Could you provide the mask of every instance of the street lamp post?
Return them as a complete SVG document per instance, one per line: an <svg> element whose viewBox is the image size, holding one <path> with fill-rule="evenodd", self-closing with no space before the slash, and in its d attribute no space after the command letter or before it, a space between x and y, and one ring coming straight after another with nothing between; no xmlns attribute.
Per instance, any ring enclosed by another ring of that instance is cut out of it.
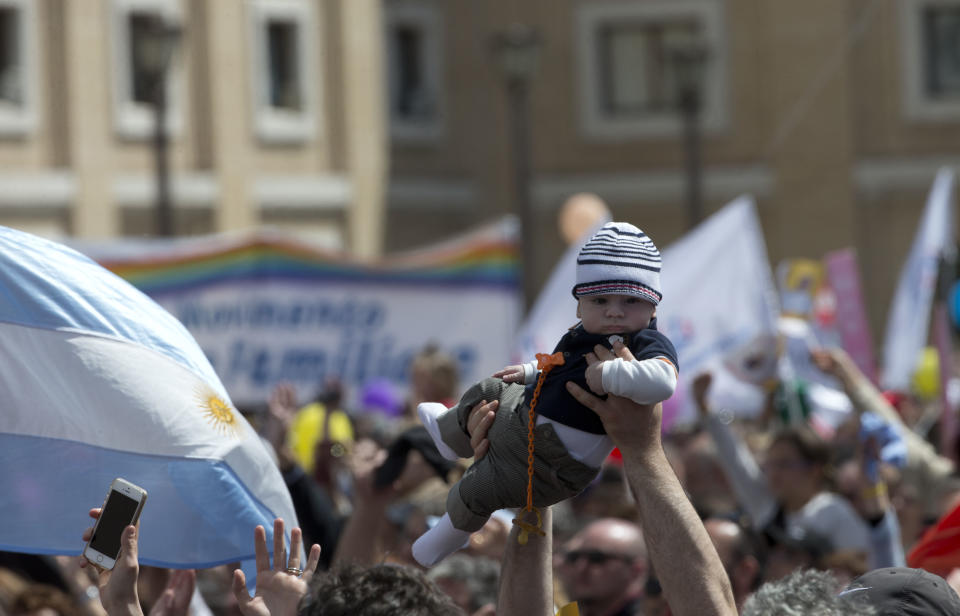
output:
<svg viewBox="0 0 960 616"><path fill-rule="evenodd" d="M536 29L528 25L515 23L493 37L493 47L505 79L508 97L509 111L508 116L513 164L513 183L515 207L521 223L521 241L522 277L524 309L528 310L535 296L533 265L536 253L534 239L532 201L530 183L531 169L529 107L529 83L536 69L539 55L540 37Z"/></svg>
<svg viewBox="0 0 960 616"><path fill-rule="evenodd" d="M682 119L686 174L687 227L692 230L703 217L701 141L701 133L700 120L702 105L703 74L707 59L707 50L699 44L691 43L671 49L670 58L673 66L677 89L677 103Z"/></svg>
<svg viewBox="0 0 960 616"><path fill-rule="evenodd" d="M148 22L149 26L143 30L143 35L136 41L138 57L151 85L153 116L153 136L152 141L154 153L156 192L155 199L156 236L171 237L175 234L174 216L170 185L169 158L169 140L167 132L168 97L167 78L173 54L180 41L183 28L160 17L155 17Z"/></svg>

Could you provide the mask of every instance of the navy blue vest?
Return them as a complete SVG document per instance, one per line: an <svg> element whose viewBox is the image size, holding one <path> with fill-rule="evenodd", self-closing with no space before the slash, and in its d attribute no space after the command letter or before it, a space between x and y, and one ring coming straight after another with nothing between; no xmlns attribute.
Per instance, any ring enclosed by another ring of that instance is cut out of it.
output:
<svg viewBox="0 0 960 616"><path fill-rule="evenodd" d="M578 402L566 389L565 383L571 380L590 393L585 377L586 363L585 355L593 350L597 343L611 349L610 334L593 334L585 332L583 326L579 324L562 337L553 352L563 352L565 363L552 369L545 379L536 409L537 413L568 426L595 434L606 434L598 415ZM632 334L623 334L624 343L630 348L635 358L641 360L665 356L679 369L677 354L670 340L656 329L656 319L652 319L648 328ZM531 401L535 384L527 385L526 400Z"/></svg>

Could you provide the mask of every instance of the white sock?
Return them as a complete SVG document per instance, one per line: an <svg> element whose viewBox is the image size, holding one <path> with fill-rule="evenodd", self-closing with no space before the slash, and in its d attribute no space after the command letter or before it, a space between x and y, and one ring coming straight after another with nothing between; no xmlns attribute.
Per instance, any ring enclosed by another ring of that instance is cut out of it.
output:
<svg viewBox="0 0 960 616"><path fill-rule="evenodd" d="M426 567L431 567L446 557L469 544L470 532L457 529L453 526L448 514L444 515L436 524L417 539L412 546L412 553L417 562Z"/></svg>
<svg viewBox="0 0 960 616"><path fill-rule="evenodd" d="M417 412L421 421L426 428L441 455L448 460L455 461L461 459L447 444L443 442L438 423L438 416L443 412L447 411L447 407L440 403L432 402L425 402L419 404L417 408Z"/></svg>

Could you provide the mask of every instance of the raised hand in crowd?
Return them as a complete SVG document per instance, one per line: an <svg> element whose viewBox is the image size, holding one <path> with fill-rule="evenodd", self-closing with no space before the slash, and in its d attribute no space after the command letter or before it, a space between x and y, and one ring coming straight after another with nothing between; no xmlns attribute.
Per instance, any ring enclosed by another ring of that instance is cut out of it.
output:
<svg viewBox="0 0 960 616"><path fill-rule="evenodd" d="M703 418L709 414L709 409L707 399L710 387L711 387L713 378L711 373L707 372L703 372L694 379L691 385L691 391L695 404L696 409L699 417Z"/></svg>
<svg viewBox="0 0 960 616"><path fill-rule="evenodd" d="M190 605L196 585L196 572L192 570L175 570L171 574L166 588L150 609L148 616L184 616L188 614Z"/></svg>
<svg viewBox="0 0 960 616"><path fill-rule="evenodd" d="M257 574L255 594L252 598L247 591L245 574L239 569L235 570L233 578L233 591L243 616L295 616L301 598L306 594L309 582L316 570L320 555L320 546L315 544L311 547L305 564L301 567L300 547L302 538L300 528L295 528L291 530L290 552L288 557L285 545L283 520L278 518L274 523L274 562L271 568L270 556L267 550L266 533L263 526L256 526L254 533L254 544Z"/></svg>
<svg viewBox="0 0 960 616"><path fill-rule="evenodd" d="M854 386L860 371L845 352L839 348L824 348L811 351L810 356L815 366L821 371L838 379L845 388Z"/></svg>
<svg viewBox="0 0 960 616"><path fill-rule="evenodd" d="M137 586L139 570L137 540L138 527L128 526L123 531L121 538L121 551L112 570L97 568L98 586L102 605L110 616L142 616ZM83 531L82 540L87 543L93 535L93 526ZM95 520L99 518L101 511L100 507L89 510L89 516ZM81 556L80 567L94 566Z"/></svg>
<svg viewBox="0 0 960 616"><path fill-rule="evenodd" d="M125 528L121 537L121 551L113 570L102 569L88 562L84 557L80 557L81 568L93 567L97 573L97 583L102 606L109 616L142 616L140 601L137 585L139 574L138 551L139 525ZM196 583L196 573L192 570L173 571L163 592L150 608L149 616L183 616L187 614ZM82 535L83 542L89 541L93 531L91 526ZM90 509L90 518L98 519L101 512L100 508Z"/></svg>
<svg viewBox="0 0 960 616"><path fill-rule="evenodd" d="M296 391L293 385L288 383L280 383L272 390L268 406L268 412L264 419L263 436L273 447L281 463L281 468L291 465L295 459L286 442L286 438L298 409L296 397Z"/></svg>

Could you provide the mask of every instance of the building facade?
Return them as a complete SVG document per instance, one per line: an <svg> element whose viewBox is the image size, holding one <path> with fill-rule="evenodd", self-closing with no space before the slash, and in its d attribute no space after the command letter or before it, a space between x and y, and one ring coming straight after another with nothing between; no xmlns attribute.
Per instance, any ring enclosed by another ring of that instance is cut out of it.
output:
<svg viewBox="0 0 960 616"><path fill-rule="evenodd" d="M937 168L960 163L960 0L546 0L469 2L462 0L0 0L0 223L54 236L107 237L155 233L154 112L143 73L142 29L153 16L183 27L167 81L172 200L177 234L194 234L270 225L306 234L329 246L367 257L429 243L518 210L517 177L527 186L529 272L539 285L564 248L555 220L563 202L575 192L595 192L608 203L615 217L637 223L664 248L691 225L685 124L678 110L682 70L676 50L696 48L704 55L697 126L704 216L744 192L755 196L772 263L853 246L858 252L873 332L880 333L890 298ZM527 88L527 113L518 123L496 38L515 23L533 27L537 43ZM528 156L517 144L518 134L529 139Z"/></svg>
<svg viewBox="0 0 960 616"><path fill-rule="evenodd" d="M630 220L649 232L662 248L681 236L690 223L684 124L678 109L678 83L682 80L675 50L693 46L704 51L699 128L704 216L744 192L755 196L772 264L789 257L820 257L832 250L851 247L858 251L872 331L881 334L888 305L937 168L960 165L960 1L952 0L533 0L521 3L493 0L482 4L439 0L385 0L391 121L391 174L388 192L388 249L423 242L436 230L450 231L516 208L507 87L490 46L498 33L514 22L529 24L538 31L539 53L529 84L529 180L534 221L534 278L542 282L563 248L555 217L569 195L594 191L607 202L616 218Z"/></svg>
<svg viewBox="0 0 960 616"><path fill-rule="evenodd" d="M166 70L166 122L175 234L194 234L270 225L306 234L331 247L349 249L361 255L379 254L386 169L386 137L379 1L370 0L313 1L309 0L0 0L0 223L54 236L71 235L89 238L151 234L156 231L153 72L155 49L144 43L155 23L164 23L181 32Z"/></svg>

